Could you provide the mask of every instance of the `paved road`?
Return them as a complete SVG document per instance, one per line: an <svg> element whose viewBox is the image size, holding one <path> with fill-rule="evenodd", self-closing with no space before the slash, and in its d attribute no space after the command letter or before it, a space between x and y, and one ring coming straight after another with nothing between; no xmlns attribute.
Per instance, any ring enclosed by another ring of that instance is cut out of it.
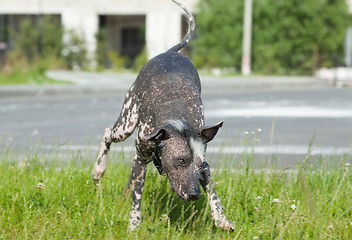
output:
<svg viewBox="0 0 352 240"><path fill-rule="evenodd" d="M329 87L310 88L306 90L299 88L286 88L281 90L270 88L265 90L256 88L244 89L232 89L225 91L216 91L206 87L202 98L205 106L206 124L213 124L224 119L225 124L213 142L209 144L209 156L216 166L217 153L225 154L230 161L241 162L243 150L254 151L256 163L277 159L279 165L284 167L292 165L296 160L302 160L307 152L309 144L313 142L313 155L338 155L349 153L348 157L351 161L352 143L352 89L337 89ZM123 91L118 91L113 94L107 93L82 94L66 96L59 95L53 96L29 97L16 99L0 98L0 141L2 145L8 144L14 148L27 149L34 148L37 142L41 142L40 147L45 150L52 149L54 145L62 150L81 149L89 148L95 152L98 148L99 142L105 127L111 127L118 115L121 107L124 95ZM133 137L126 142L114 145L113 149L118 150L122 147L128 151L133 151Z"/></svg>
<svg viewBox="0 0 352 240"><path fill-rule="evenodd" d="M251 91L209 96L205 103L208 110L207 117L215 122L222 119L226 122L225 129L216 140L219 145L223 142L228 142L232 139L236 139L234 146L243 145L246 141L255 146L254 150L259 155L270 156L277 153L278 158L288 164L293 163L296 158L301 159L308 151L309 143L313 144L312 150L314 155L332 155L352 152L352 89L327 89L299 90L270 91ZM243 148L233 148L227 151L236 153L240 152Z"/></svg>

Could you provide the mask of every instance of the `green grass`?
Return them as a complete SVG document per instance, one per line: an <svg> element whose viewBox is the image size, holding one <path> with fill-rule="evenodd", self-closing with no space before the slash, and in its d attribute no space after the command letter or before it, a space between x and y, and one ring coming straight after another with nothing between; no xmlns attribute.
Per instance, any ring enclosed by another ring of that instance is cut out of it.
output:
<svg viewBox="0 0 352 240"><path fill-rule="evenodd" d="M55 80L50 78L45 75L45 73L40 73L33 70L26 70L24 71L16 70L10 73L1 73L0 71L0 85L21 85L28 84L32 85L41 84L61 84L65 82Z"/></svg>
<svg viewBox="0 0 352 240"><path fill-rule="evenodd" d="M0 71L0 85L6 85L35 84L48 84L63 83L62 81L58 81L50 78L45 75L45 73L48 67L48 63L44 60L36 62L30 66L23 65L25 66L21 67L18 66L10 71L1 71L1 68Z"/></svg>
<svg viewBox="0 0 352 240"><path fill-rule="evenodd" d="M217 239L352 239L352 175L348 162L351 157L346 155L337 160L335 167L326 167L332 159L321 157L318 165L311 165L309 155L289 171L272 168L253 169L253 157L250 153L236 156L237 160L246 162L245 167L223 168L213 172L213 178L226 213L229 219L235 222L236 229L233 233L224 232L214 227L207 199L204 195L196 202L184 202L171 190L167 178L159 176L150 163L148 170L142 202L142 213L143 221L141 227L134 233L127 232L130 204L130 192L124 193L123 188L128 180L131 164L130 157L122 153L113 153L110 157L108 169L99 187L94 187L90 175L94 160L91 153L74 152L70 155L55 152L46 154L30 153L25 154L2 147L0 158L0 239ZM234 161L230 156L226 161Z"/></svg>
<svg viewBox="0 0 352 240"><path fill-rule="evenodd" d="M0 74L0 85L14 85L33 84L47 84L60 83L60 82L47 77L43 74L32 72L28 72L16 71L9 74L1 73Z"/></svg>

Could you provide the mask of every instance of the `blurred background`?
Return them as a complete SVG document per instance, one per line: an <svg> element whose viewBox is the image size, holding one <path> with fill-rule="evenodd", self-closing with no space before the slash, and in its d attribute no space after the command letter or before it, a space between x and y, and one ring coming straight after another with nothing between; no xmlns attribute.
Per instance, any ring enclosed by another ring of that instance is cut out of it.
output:
<svg viewBox="0 0 352 240"><path fill-rule="evenodd" d="M334 156L342 156L351 162L352 123L352 0L182 0L183 4L195 15L196 21L195 35L189 46L181 51L189 57L200 72L206 121L208 125L224 120L224 127L208 149L211 154L225 153L231 155L230 159L245 159L242 153L248 150L258 156L255 161L278 159L285 167L314 154L317 160L331 155L332 162L338 162ZM89 148L97 150L104 128L112 126L120 111L125 94L142 66L150 59L180 42L187 31L187 21L182 10L170 0L0 0L0 146L20 147L26 150L35 148L37 141L42 142L40 149L81 150ZM117 146L133 153L133 137Z"/></svg>
<svg viewBox="0 0 352 240"><path fill-rule="evenodd" d="M187 22L184 18L180 9L170 1L160 0L105 0L99 1L89 0L85 1L71 0L0 0L0 68L2 81L17 83L25 80L20 73L33 74L32 81L47 81L43 73L49 69L98 70L110 69L116 71L129 70L138 71L147 60L169 48L180 41L187 30ZM314 75L321 72L323 77L332 77L329 69L341 67L351 67L352 59L352 13L352 0L295 0L287 1L265 0L251 0L251 29L250 66L252 74L267 75ZM197 68L217 74L241 74L241 65L243 60L244 4L249 0L188 0L183 3L195 14L197 27L194 39L190 47L186 49L186 53L193 61Z"/></svg>

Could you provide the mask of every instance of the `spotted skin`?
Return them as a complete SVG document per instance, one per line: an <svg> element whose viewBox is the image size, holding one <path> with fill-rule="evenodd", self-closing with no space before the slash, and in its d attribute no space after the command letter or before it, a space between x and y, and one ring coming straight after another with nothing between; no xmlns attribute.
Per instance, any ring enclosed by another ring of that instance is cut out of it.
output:
<svg viewBox="0 0 352 240"><path fill-rule="evenodd" d="M132 203L129 224L129 230L134 231L141 223L141 201L146 170L146 165L153 160L153 153L156 145L164 145L160 149L163 169L169 179L171 187L182 199L187 201L198 199L200 195L199 182L208 196L215 225L223 229L231 231L235 228L232 223L226 219L216 192L211 186L210 170L205 160L206 145L215 135L223 123L210 127L204 127L204 116L201 98L200 83L198 75L193 65L188 58L177 52L168 52L158 56L147 63L128 92L120 115L112 129L107 128L101 143L99 155L92 173L93 178L96 182L102 177L106 169L107 156L112 142L119 142L125 140L137 127L136 146L136 153L130 178L132 193ZM180 165L179 159L183 159L185 163Z"/></svg>
<svg viewBox="0 0 352 240"><path fill-rule="evenodd" d="M136 127L138 122L138 107L134 83L127 93L121 113L117 120L112 129L106 128L104 135L101 141L100 148L97 161L94 166L92 173L92 177L95 182L99 180L104 174L106 169L107 160L107 156L112 142L120 142L126 139L132 134Z"/></svg>
<svg viewBox="0 0 352 240"><path fill-rule="evenodd" d="M146 165L153 160L153 154L156 148L160 154L162 168L169 180L172 189L185 201L196 200L200 197L200 184L208 197L215 225L225 230L234 231L234 226L224 215L220 201L212 184L209 167L205 159L206 147L208 142L212 140L223 123L208 127L204 123L204 110L201 98L201 86L199 76L192 62L178 51L189 42L183 42L150 60L141 70L133 84L126 95L120 115L111 129L107 128L101 141L99 154L92 172L92 177L95 183L104 175L107 163L107 156L110 149L111 143L123 141L127 138L137 129L137 134L135 142L136 152L129 181L126 189L132 189L132 201L129 222L129 230L133 231L141 224L141 203L146 171Z"/></svg>

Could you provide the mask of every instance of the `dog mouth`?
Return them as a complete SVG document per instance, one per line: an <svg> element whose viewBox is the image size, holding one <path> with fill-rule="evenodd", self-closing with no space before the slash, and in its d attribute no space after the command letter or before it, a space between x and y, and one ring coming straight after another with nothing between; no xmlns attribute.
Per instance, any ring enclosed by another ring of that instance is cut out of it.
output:
<svg viewBox="0 0 352 240"><path fill-rule="evenodd" d="M200 188L199 184L198 187L196 184L192 184L192 186L188 187L189 186L184 186L181 184L175 184L174 182L170 181L171 188L182 200L187 201L194 201L199 199L201 194Z"/></svg>
<svg viewBox="0 0 352 240"><path fill-rule="evenodd" d="M179 196L182 200L187 201L195 201L199 199L200 197L200 193L199 189L195 190L191 190L189 194L188 194L181 190L181 187L180 190L178 193Z"/></svg>
<svg viewBox="0 0 352 240"><path fill-rule="evenodd" d="M179 194L180 198L185 201L195 201L199 199L200 197L200 195L191 195L183 194Z"/></svg>

